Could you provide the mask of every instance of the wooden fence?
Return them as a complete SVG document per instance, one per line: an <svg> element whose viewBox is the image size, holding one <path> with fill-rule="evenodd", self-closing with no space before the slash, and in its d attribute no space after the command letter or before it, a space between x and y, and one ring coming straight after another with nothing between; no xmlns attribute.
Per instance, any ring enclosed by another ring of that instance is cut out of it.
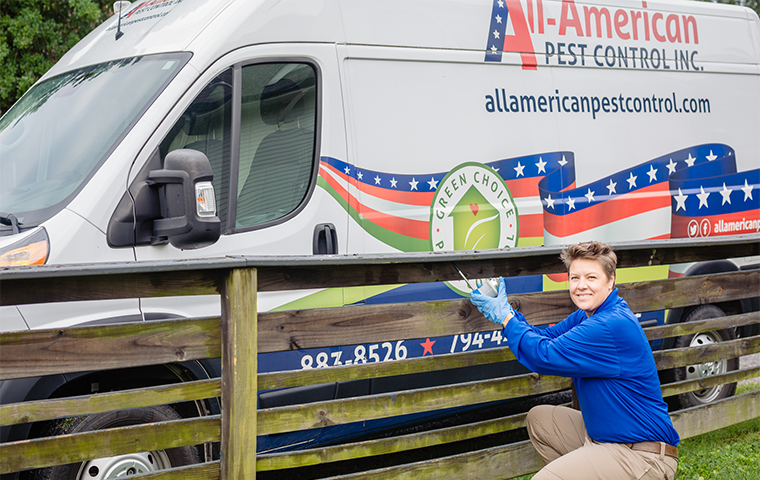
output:
<svg viewBox="0 0 760 480"><path fill-rule="evenodd" d="M225 259L101 265L32 267L0 270L0 305L161 296L221 294L222 318L156 321L132 324L0 333L0 381L61 373L103 370L222 357L223 378L94 395L0 405L0 425L14 425L131 408L221 397L222 416L210 416L0 444L0 474L135 452L221 442L221 460L140 476L147 479L248 479L265 472L414 451L475 439L520 429L524 424L524 414L382 439L282 454L255 455L257 436L442 409L565 390L571 385L569 379L531 374L309 404L256 410L257 390L427 372L514 360L508 347L385 362L257 375L257 353L393 341L495 330L466 299L457 300L257 313L257 292L299 289L430 282L459 279L453 261L471 278L560 273L559 247L533 247L470 253L316 257L229 257ZM528 441L520 441L346 474L339 478L439 478L442 473L487 478L509 478L538 470L542 463ZM617 285L635 313L733 301L759 296L760 269L740 272ZM760 255L760 235L700 240L675 240L614 244L620 268L659 265ZM673 422L683 439L760 416L760 389L711 404L672 413ZM711 345L653 352L659 370L760 353L760 335ZM535 325L554 323L574 310L566 291L510 295L510 301ZM760 323L759 312L644 329L650 340ZM707 378L663 385L663 395L668 396L760 376L760 368L728 372Z"/></svg>

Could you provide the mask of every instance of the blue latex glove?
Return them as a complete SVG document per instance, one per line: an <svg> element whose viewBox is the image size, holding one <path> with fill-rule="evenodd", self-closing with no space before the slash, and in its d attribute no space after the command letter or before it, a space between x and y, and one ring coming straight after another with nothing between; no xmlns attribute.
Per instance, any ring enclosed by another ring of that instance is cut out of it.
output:
<svg viewBox="0 0 760 480"><path fill-rule="evenodd" d="M500 276L499 281L498 292L496 297L491 297L481 294L477 288L471 294L471 301L486 318L500 326L502 326L509 315L510 319L514 315L514 311L507 299L506 287L504 279Z"/></svg>

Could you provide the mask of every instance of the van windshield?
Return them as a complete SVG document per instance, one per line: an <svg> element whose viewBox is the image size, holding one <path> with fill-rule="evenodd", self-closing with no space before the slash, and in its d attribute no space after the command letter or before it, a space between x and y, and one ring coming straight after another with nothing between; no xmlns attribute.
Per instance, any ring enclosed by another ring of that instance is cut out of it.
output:
<svg viewBox="0 0 760 480"><path fill-rule="evenodd" d="M31 227L51 217L65 206L84 185L190 57L186 52L128 58L82 68L53 77L34 86L0 119L0 213L15 215L22 229ZM0 224L0 235L9 234L9 227Z"/></svg>

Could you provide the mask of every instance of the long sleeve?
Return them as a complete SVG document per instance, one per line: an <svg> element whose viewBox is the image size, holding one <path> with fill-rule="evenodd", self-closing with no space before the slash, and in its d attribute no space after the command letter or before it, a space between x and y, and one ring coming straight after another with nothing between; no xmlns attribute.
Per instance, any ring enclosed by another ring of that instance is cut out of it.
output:
<svg viewBox="0 0 760 480"><path fill-rule="evenodd" d="M508 344L520 363L533 371L543 374L573 377L586 428L591 438L601 442L632 443L642 441L660 441L675 445L679 442L679 437L672 424L662 397L656 368L649 344L639 323L624 300L618 296L618 292L615 288L605 301L590 318L580 310L554 326L542 329L529 325L521 314L509 321L504 329Z"/></svg>

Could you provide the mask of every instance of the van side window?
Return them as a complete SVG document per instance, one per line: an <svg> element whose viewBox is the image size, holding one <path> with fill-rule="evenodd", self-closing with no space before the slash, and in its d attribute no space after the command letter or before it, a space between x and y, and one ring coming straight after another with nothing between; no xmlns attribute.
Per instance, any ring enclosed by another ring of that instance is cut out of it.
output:
<svg viewBox="0 0 760 480"><path fill-rule="evenodd" d="M296 210L308 193L314 169L315 122L316 116L316 73L311 65L299 63L268 63L245 66L242 70L242 98L240 151L237 206L235 228L252 227L275 221Z"/></svg>
<svg viewBox="0 0 760 480"><path fill-rule="evenodd" d="M226 231L228 195L230 180L230 159L232 104L232 69L222 73L206 86L178 120L159 147L162 161L170 151L181 149L191 149L203 152L208 158L214 175L213 182L217 204L217 210L221 223L221 231Z"/></svg>

